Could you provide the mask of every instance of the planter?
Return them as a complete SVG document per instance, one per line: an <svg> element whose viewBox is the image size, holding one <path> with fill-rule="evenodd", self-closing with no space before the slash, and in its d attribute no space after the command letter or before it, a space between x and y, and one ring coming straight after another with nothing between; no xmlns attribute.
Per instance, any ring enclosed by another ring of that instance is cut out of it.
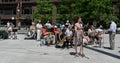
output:
<svg viewBox="0 0 120 63"><path fill-rule="evenodd" d="M8 37L8 33L4 30L0 30L0 38L3 39L7 39Z"/></svg>

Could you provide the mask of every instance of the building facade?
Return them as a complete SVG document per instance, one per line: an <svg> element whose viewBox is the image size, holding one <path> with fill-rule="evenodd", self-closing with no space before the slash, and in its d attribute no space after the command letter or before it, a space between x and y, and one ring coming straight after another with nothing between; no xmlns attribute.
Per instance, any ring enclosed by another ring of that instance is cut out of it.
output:
<svg viewBox="0 0 120 63"><path fill-rule="evenodd" d="M17 26L17 22L21 22L22 25L29 25L31 22L33 18L32 17L32 12L34 11L36 4L37 0L0 0L0 24L5 25L6 25L6 24L8 21L13 23L13 24Z"/></svg>
<svg viewBox="0 0 120 63"><path fill-rule="evenodd" d="M17 23L20 22L21 22L22 25L30 25L33 20L32 14L36 8L37 2L39 0L0 0L0 25L3 24L1 25L6 25L7 22L11 22L15 25L17 26ZM58 7L57 9L57 4L61 1L59 0L53 0L54 4L56 5L55 8L54 10L53 8L54 12L56 11L56 13L53 14L56 14L57 13ZM117 5L114 5L115 11L114 9L113 13L119 13L119 7L118 9ZM117 3L118 0L112 0L113 4L115 4ZM42 1L47 1L45 0L44 0ZM72 0L74 1L76 0Z"/></svg>

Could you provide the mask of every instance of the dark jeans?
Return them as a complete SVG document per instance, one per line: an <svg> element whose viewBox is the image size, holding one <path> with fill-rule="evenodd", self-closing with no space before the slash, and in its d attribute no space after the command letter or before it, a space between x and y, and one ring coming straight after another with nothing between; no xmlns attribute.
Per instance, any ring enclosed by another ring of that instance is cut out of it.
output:
<svg viewBox="0 0 120 63"><path fill-rule="evenodd" d="M68 39L67 38L63 45L63 47L65 47L69 48L69 46L72 47L73 45L73 44L72 40Z"/></svg>

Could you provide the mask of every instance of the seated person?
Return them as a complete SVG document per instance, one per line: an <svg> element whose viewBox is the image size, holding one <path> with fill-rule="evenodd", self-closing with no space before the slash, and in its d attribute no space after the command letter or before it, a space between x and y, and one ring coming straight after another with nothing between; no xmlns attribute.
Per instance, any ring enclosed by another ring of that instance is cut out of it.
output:
<svg viewBox="0 0 120 63"><path fill-rule="evenodd" d="M30 27L30 30L32 34L31 33L31 37L35 35L36 31L36 27L34 21ZM35 37L34 36L34 38L35 38Z"/></svg>
<svg viewBox="0 0 120 63"><path fill-rule="evenodd" d="M68 26L65 32L66 38L65 47L66 45L68 49L69 47L69 42L71 46L72 48L72 44L73 45L71 41L72 41L72 39L73 33L71 28L69 27Z"/></svg>
<svg viewBox="0 0 120 63"><path fill-rule="evenodd" d="M58 32L58 30L57 26L54 26L54 29L53 32L55 36Z"/></svg>
<svg viewBox="0 0 120 63"><path fill-rule="evenodd" d="M90 39L89 44L94 44L94 38L95 34L94 36L95 33L96 32L89 27L87 33L87 34Z"/></svg>
<svg viewBox="0 0 120 63"><path fill-rule="evenodd" d="M95 31L95 39L97 40L96 43L97 44L99 44L101 48L101 46L102 41L101 43L102 40L102 32L103 30L99 28L98 27Z"/></svg>
<svg viewBox="0 0 120 63"><path fill-rule="evenodd" d="M63 39L61 38L64 38L66 29L65 30L65 26L63 25L61 30L59 34L59 41Z"/></svg>
<svg viewBox="0 0 120 63"><path fill-rule="evenodd" d="M36 37L36 30L35 23L32 22L32 25L31 25L27 35L29 35L24 39L35 39Z"/></svg>
<svg viewBox="0 0 120 63"><path fill-rule="evenodd" d="M55 36L55 42L58 43L59 37L58 39L59 31L57 26L54 26L53 32Z"/></svg>
<svg viewBox="0 0 120 63"><path fill-rule="evenodd" d="M35 23L32 23L31 27L30 25L30 30L33 32L37 31L36 30L36 28Z"/></svg>
<svg viewBox="0 0 120 63"><path fill-rule="evenodd" d="M48 20L46 24L44 25L47 26L47 31L49 32L53 31L51 30L52 26L49 20Z"/></svg>
<svg viewBox="0 0 120 63"><path fill-rule="evenodd" d="M84 32L83 37L83 44L88 45L90 41L90 39L87 34L87 33Z"/></svg>
<svg viewBox="0 0 120 63"><path fill-rule="evenodd" d="M49 47L50 43L50 32L47 32L47 26L44 26L42 29L42 36L46 41L46 43Z"/></svg>
<svg viewBox="0 0 120 63"><path fill-rule="evenodd" d="M66 38L65 31L66 31L65 26L62 26L62 30L59 32L58 37L58 42L59 40L58 46L63 47L65 40L66 42Z"/></svg>
<svg viewBox="0 0 120 63"><path fill-rule="evenodd" d="M54 46L55 42L55 36L53 32L52 31L49 37L50 37L50 43L51 41Z"/></svg>

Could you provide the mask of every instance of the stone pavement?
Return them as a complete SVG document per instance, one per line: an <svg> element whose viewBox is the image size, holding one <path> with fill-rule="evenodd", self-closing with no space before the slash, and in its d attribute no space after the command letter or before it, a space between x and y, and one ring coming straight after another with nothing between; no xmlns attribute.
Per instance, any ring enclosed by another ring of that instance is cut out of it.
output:
<svg viewBox="0 0 120 63"><path fill-rule="evenodd" d="M76 57L72 54L74 51L74 49L72 48L68 49L64 48L66 49L59 49L54 47L54 45L48 46L50 47L46 46L40 46L40 43L38 41L34 40L24 40L25 35L18 35L18 38L20 39L13 40L9 39L5 40L0 40L0 63L120 63L120 53L117 51L120 51L120 35L116 35L116 43L115 50L110 50L106 48L101 48L93 47L96 45L90 45L86 47L84 47L84 49L85 57L81 58L83 57ZM103 47L109 47L108 35L104 35L104 40L103 38L104 43Z"/></svg>

